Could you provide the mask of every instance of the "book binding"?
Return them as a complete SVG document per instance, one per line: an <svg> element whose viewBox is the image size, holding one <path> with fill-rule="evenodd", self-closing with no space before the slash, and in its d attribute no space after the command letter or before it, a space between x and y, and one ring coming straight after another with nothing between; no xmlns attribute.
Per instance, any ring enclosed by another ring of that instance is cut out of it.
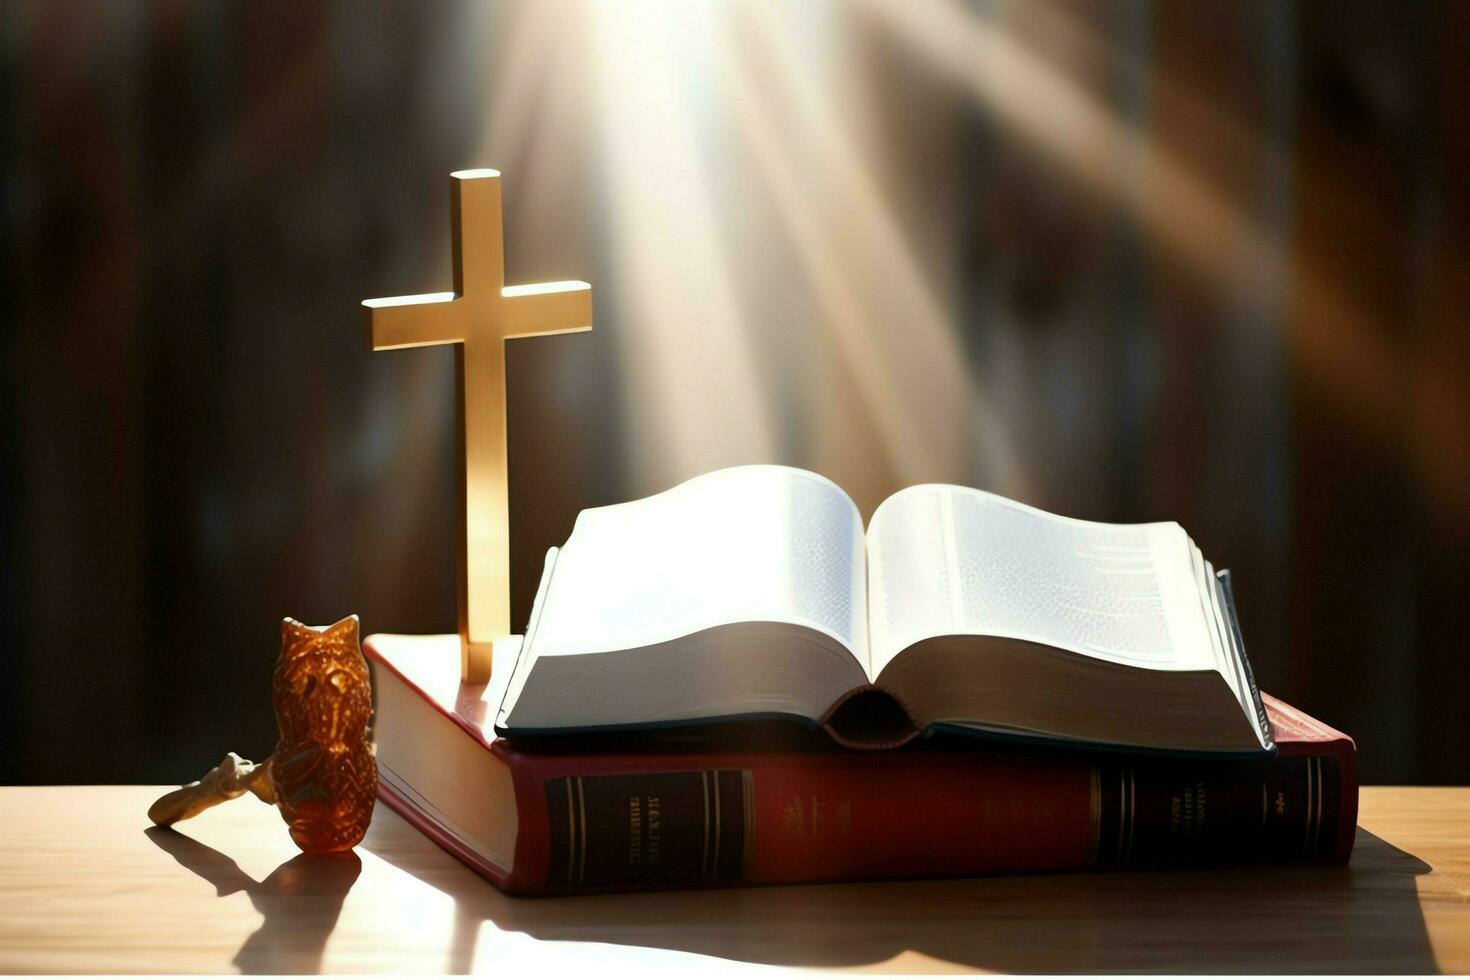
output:
<svg viewBox="0 0 1470 980"><path fill-rule="evenodd" d="M379 787L384 802L462 862L509 893L538 894L1212 864L1346 861L1353 846L1358 779L1352 740L1267 694L1260 697L1280 753L1270 760L1226 761L1028 751L978 750L953 740L890 752L852 752L834 748L776 752L645 739L640 749L612 753L530 750L486 736L483 688L432 697L397 666L372 637L364 646L372 662L409 687L471 740L465 751L490 751L511 773L519 826L510 869L489 861L387 772Z"/></svg>

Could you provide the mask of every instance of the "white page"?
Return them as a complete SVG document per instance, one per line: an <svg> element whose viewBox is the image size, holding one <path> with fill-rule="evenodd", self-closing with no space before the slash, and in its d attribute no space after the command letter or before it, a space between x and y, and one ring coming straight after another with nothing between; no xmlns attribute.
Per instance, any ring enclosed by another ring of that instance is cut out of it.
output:
<svg viewBox="0 0 1470 980"><path fill-rule="evenodd" d="M1192 569L1202 618L1206 625L1205 632L1214 652L1217 664L1228 682L1232 683L1232 665L1226 651L1223 624L1218 618L1211 582L1213 571L1204 558L1199 548L1191 539L1188 545Z"/></svg>
<svg viewBox="0 0 1470 980"><path fill-rule="evenodd" d="M1056 516L979 490L943 485L924 485L904 490L883 502L869 528L871 642L874 673L911 644L933 636L962 634L1007 636L1126 664L1173 670L1212 669L1217 664L1189 562L1189 540L1177 523L1109 525Z"/></svg>
<svg viewBox="0 0 1470 980"><path fill-rule="evenodd" d="M871 680L875 678L892 656L913 643L930 636L962 631L962 619L956 603L958 592L953 580L959 575L952 563L952 550L946 543L947 503L941 487L923 486L905 489L881 503L869 524L868 545Z"/></svg>
<svg viewBox="0 0 1470 980"><path fill-rule="evenodd" d="M1220 653L1222 662L1221 673L1250 717L1254 717L1255 712L1248 684L1243 673L1242 659L1243 653L1236 642L1235 635L1228 621L1222 587L1214 567L1209 561L1203 561L1208 585L1209 607L1218 629L1222 645Z"/></svg>
<svg viewBox="0 0 1470 980"><path fill-rule="evenodd" d="M760 465L715 471L647 499L582 511L567 544L560 549L529 645L532 658L641 648L725 624L756 622L794 623L823 632L840 642L867 668L865 558L860 514L845 493L828 479L790 467Z"/></svg>

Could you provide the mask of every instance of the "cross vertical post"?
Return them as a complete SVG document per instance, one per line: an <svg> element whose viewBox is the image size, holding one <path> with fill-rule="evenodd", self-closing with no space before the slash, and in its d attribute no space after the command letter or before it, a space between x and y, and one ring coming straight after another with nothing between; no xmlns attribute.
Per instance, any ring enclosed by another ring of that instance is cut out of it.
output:
<svg viewBox="0 0 1470 980"><path fill-rule="evenodd" d="M363 302L372 347L381 350L448 344L456 345L456 408L459 466L459 516L458 604L463 683L484 684L490 679L494 641L511 635L507 428L506 424L505 343L511 339L591 330L592 318L591 286L586 282L568 281L509 287L505 285L500 174L493 170L469 170L451 174L452 292L367 300Z"/></svg>

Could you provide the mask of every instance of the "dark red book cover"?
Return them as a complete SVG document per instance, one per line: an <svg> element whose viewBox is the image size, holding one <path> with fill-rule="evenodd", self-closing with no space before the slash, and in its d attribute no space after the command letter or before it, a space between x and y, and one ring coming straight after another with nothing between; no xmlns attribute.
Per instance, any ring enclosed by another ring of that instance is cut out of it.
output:
<svg viewBox="0 0 1470 980"><path fill-rule="evenodd" d="M452 854L508 892L537 893L1061 871L1097 868L1347 860L1353 844L1358 789L1352 740L1275 698L1262 695L1279 751L1269 760L1225 761L1003 748L957 739L884 752L856 751L752 728L743 740L680 741L677 737L607 740L610 750L591 752L563 743L511 744L491 731L500 688L460 686L457 637L375 637L363 644L381 679L389 672L511 770L519 819L513 867L499 868L384 780L379 791L384 801Z"/></svg>

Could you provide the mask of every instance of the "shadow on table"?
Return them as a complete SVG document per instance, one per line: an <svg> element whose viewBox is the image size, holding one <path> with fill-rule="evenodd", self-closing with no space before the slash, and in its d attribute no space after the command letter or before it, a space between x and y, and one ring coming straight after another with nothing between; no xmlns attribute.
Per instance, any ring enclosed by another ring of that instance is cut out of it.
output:
<svg viewBox="0 0 1470 980"><path fill-rule="evenodd" d="M421 866L397 847L375 848L371 830L365 848L456 899L456 924L447 969L466 973L473 967L481 922L548 940L591 942L677 950L747 962L805 967L879 964L908 949L967 967L1013 972L1140 971L1180 972L1438 972L1420 908L1415 877L1431 870L1424 862L1360 828L1350 866L1121 873L853 884L841 886L756 888L539 899L510 899L467 871L435 861Z"/></svg>
<svg viewBox="0 0 1470 980"><path fill-rule="evenodd" d="M144 832L153 842L183 866L215 886L220 897L245 891L264 920L258 930L246 940L232 962L245 974L301 974L319 971L327 940L334 929L346 897L361 872L361 861L355 853L329 856L299 855L283 863L261 882L255 881L227 856L172 829L153 827Z"/></svg>

